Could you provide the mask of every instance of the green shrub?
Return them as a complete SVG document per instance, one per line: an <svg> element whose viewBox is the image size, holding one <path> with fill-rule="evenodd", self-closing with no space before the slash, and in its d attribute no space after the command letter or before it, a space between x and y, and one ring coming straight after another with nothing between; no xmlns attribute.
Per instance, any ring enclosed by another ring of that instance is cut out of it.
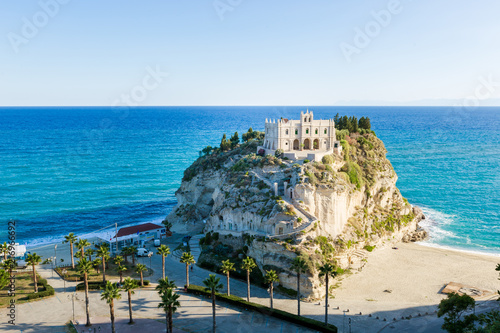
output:
<svg viewBox="0 0 500 333"><path fill-rule="evenodd" d="M336 139L339 140L344 140L347 135L348 137L349 133L350 135L349 130L345 129L341 130L337 130L336 133Z"/></svg>
<svg viewBox="0 0 500 333"><path fill-rule="evenodd" d="M321 332L336 333L337 329L335 326L330 324L326 325L323 323L309 318L303 317L280 310L276 309L272 309L266 306L246 301L239 297L232 295L229 296L224 294L216 293L216 299L242 308L258 312L265 315L270 316L312 329ZM191 284L187 289L188 293L209 297L211 292L206 291L204 287L193 285Z"/></svg>
<svg viewBox="0 0 500 333"><path fill-rule="evenodd" d="M39 293L31 293L26 296L30 300L51 296L55 294L55 291L53 287L47 284L47 280L41 278L37 281L37 285L40 285L39 289L45 289L42 291L37 292Z"/></svg>
<svg viewBox="0 0 500 333"><path fill-rule="evenodd" d="M324 155L322 159L322 163L327 165L332 164L334 163L334 159L332 155Z"/></svg>
<svg viewBox="0 0 500 333"><path fill-rule="evenodd" d="M305 164L310 162L310 160L306 159L304 159L303 163Z"/></svg>
<svg viewBox="0 0 500 333"><path fill-rule="evenodd" d="M364 248L366 250L369 252L372 252L375 248L376 246L365 245Z"/></svg>

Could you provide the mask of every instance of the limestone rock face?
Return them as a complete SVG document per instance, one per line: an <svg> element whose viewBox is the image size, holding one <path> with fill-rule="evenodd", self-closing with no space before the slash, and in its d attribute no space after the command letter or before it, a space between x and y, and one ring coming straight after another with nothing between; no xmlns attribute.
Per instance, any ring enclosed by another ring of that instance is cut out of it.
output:
<svg viewBox="0 0 500 333"><path fill-rule="evenodd" d="M307 262L308 271L300 276L301 295L312 299L323 297L325 292L323 282L318 276L318 266L325 262L333 262L341 269L355 271L363 268L368 251L402 240L406 242L423 240L427 233L418 227L418 222L425 217L420 209L412 206L404 199L396 186L397 176L385 155L386 151L382 142L371 133L361 135L356 133L342 141L343 156L332 155L327 164L315 162L306 163L282 160L273 156L261 157L251 153L258 143L246 143L228 152L218 152L199 158L185 173L182 185L176 193L178 204L167 218L174 224L193 223L203 228L205 233L217 233L218 241L223 243L229 237L241 237L244 248L236 249L231 258L238 258L244 252L255 260L261 273L272 268L279 274L281 286L295 290L297 286L297 274L291 269L293 260L299 256Z"/></svg>

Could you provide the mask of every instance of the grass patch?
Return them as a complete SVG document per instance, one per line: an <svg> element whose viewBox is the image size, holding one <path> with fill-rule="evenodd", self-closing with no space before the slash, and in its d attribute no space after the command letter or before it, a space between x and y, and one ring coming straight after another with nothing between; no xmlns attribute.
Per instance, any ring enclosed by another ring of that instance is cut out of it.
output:
<svg viewBox="0 0 500 333"><path fill-rule="evenodd" d="M32 272L19 272L14 274L15 280L15 297L10 297L8 293L9 285L0 291L0 307L6 307L13 298L16 304L21 304L39 298L46 297L54 295L54 290L52 286L48 285L46 280L37 275L38 293L34 293L34 284L32 278Z"/></svg>

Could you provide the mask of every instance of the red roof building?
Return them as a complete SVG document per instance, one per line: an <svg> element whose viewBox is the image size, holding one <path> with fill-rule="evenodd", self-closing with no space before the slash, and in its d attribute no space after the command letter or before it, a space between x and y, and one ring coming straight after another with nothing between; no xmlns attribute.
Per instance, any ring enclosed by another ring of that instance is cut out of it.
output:
<svg viewBox="0 0 500 333"><path fill-rule="evenodd" d="M160 231L166 227L158 225L151 223L144 223L146 224L142 224L134 226L122 228L118 231L117 236L118 237L122 237L130 235L141 235L146 233L147 232L156 231ZM163 230L162 234L163 232L164 234L165 230Z"/></svg>

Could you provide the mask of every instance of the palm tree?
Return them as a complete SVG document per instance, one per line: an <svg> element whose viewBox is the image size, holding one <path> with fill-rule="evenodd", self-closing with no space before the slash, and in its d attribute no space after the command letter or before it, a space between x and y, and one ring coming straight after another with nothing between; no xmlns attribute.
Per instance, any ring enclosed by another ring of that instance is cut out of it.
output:
<svg viewBox="0 0 500 333"><path fill-rule="evenodd" d="M7 260L8 248L7 242L4 242L4 243L0 245L0 250L4 257L4 260Z"/></svg>
<svg viewBox="0 0 500 333"><path fill-rule="evenodd" d="M66 236L64 236L65 240L64 239L63 243L69 243L70 245L71 261L72 269L76 268L75 267L74 260L74 255L73 250L74 252L73 246L77 239L75 235L71 232Z"/></svg>
<svg viewBox="0 0 500 333"><path fill-rule="evenodd" d="M165 276L165 258L170 254L170 250L168 246L162 245L158 248L157 253L157 254L162 256L162 277L164 280Z"/></svg>
<svg viewBox="0 0 500 333"><path fill-rule="evenodd" d="M191 264L195 264L195 260L193 255L189 252L184 252L181 257L180 261L181 263L185 263L186 267L186 287L189 287L189 267Z"/></svg>
<svg viewBox="0 0 500 333"><path fill-rule="evenodd" d="M14 269L17 265L17 261L13 258L9 258L5 260L4 260L2 264L2 267L9 272L9 275L12 280L13 275L12 273Z"/></svg>
<svg viewBox="0 0 500 333"><path fill-rule="evenodd" d="M277 271L271 270L267 271L266 272L265 278L266 282L270 284L270 304L271 310L273 307L273 294L274 282L279 282L279 278L276 272Z"/></svg>
<svg viewBox="0 0 500 333"><path fill-rule="evenodd" d="M6 270L2 269L0 269L0 290L1 290L7 286L10 282L10 278L8 273Z"/></svg>
<svg viewBox="0 0 500 333"><path fill-rule="evenodd" d="M297 274L297 300L298 312L298 316L300 316L300 277L302 273L306 273L307 271L307 266L306 262L303 258L299 257L296 257L293 261L292 266L292 270L294 270Z"/></svg>
<svg viewBox="0 0 500 333"><path fill-rule="evenodd" d="M132 259L132 264L135 265L135 256L137 251L137 247L133 246L129 246L131 247L128 247L128 254L131 255Z"/></svg>
<svg viewBox="0 0 500 333"><path fill-rule="evenodd" d="M99 268L102 264L102 260L100 258L96 258L90 263L92 263L92 267L96 270L97 274L99 274Z"/></svg>
<svg viewBox="0 0 500 333"><path fill-rule="evenodd" d="M125 279L123 284L122 289L127 292L128 296L129 311L129 315L130 321L129 319L129 324L133 324L134 323L132 315L131 295L135 293L133 290L139 287L137 281L129 277Z"/></svg>
<svg viewBox="0 0 500 333"><path fill-rule="evenodd" d="M328 323L328 306L329 284L329 278L330 276L334 278L338 273L337 274L336 268L335 266L329 263L325 263L324 265L320 266L319 271L319 277L325 277L326 286L325 303L325 325L329 324Z"/></svg>
<svg viewBox="0 0 500 333"><path fill-rule="evenodd" d="M172 228L172 223L167 220L167 218L165 218L162 222L163 226L164 225L166 229L166 231L170 231L171 226Z"/></svg>
<svg viewBox="0 0 500 333"><path fill-rule="evenodd" d="M167 277L163 278L165 279L160 279L158 280L158 284L155 289L156 290L157 290L160 295L163 295L169 289L175 289L176 287L174 281L169 281L169 278Z"/></svg>
<svg viewBox="0 0 500 333"><path fill-rule="evenodd" d="M229 297L230 293L230 272L236 270L233 263L228 259L224 261L222 261L222 266L221 270L225 275L226 273L227 281L227 294Z"/></svg>
<svg viewBox="0 0 500 333"><path fill-rule="evenodd" d="M122 285L123 281L123 273L128 269L124 266L120 265L117 268L118 273L119 271L120 281L120 285Z"/></svg>
<svg viewBox="0 0 500 333"><path fill-rule="evenodd" d="M84 257L85 246L86 247L91 245L88 241L87 239L79 239L77 243L76 242L76 247L80 250L82 258L83 257Z"/></svg>
<svg viewBox="0 0 500 333"><path fill-rule="evenodd" d="M129 249L129 247L123 247L121 251L121 255L124 257L125 261L125 263L128 263Z"/></svg>
<svg viewBox="0 0 500 333"><path fill-rule="evenodd" d="M85 250L85 254L88 258L89 261L92 261L92 255L96 254L95 253L95 250L91 248L89 248Z"/></svg>
<svg viewBox="0 0 500 333"><path fill-rule="evenodd" d="M210 274L208 279L203 280L203 284L205 285L205 290L210 291L211 293L212 302L213 322L213 332L215 333L216 327L216 318L215 297L215 293L219 291L219 290L223 288L223 286L220 282L220 278L216 277L215 274Z"/></svg>
<svg viewBox="0 0 500 333"><path fill-rule="evenodd" d="M79 251L75 253L74 256L76 258L80 260L83 258L85 258L84 254L83 256L82 253Z"/></svg>
<svg viewBox="0 0 500 333"><path fill-rule="evenodd" d="M247 301L250 302L250 272L256 267L256 263L255 262L251 257L246 257L248 258L243 259L243 263L241 267L243 269L247 271Z"/></svg>
<svg viewBox="0 0 500 333"><path fill-rule="evenodd" d="M41 257L35 253L31 254L28 254L27 256L26 263L30 265L32 265L33 273L34 289L35 291L33 292L37 293L38 291L37 281L36 270L35 266L41 262Z"/></svg>
<svg viewBox="0 0 500 333"><path fill-rule="evenodd" d="M121 256L120 255L116 256L113 260L113 263L118 266L121 266L121 264L124 260L125 259Z"/></svg>
<svg viewBox="0 0 500 333"><path fill-rule="evenodd" d="M105 262L106 264L106 260L109 256L109 249L105 246L101 245L98 250L97 253L97 257L98 255L101 259L102 261L102 265L103 271L102 269L103 277L103 283L106 283L105 271L106 267Z"/></svg>
<svg viewBox="0 0 500 333"><path fill-rule="evenodd" d="M143 277L143 272L147 270L147 269L146 265L138 263L136 266L136 269L135 269L138 274L140 274L141 286L141 287L144 286Z"/></svg>
<svg viewBox="0 0 500 333"><path fill-rule="evenodd" d="M172 319L173 315L180 306L180 302L177 300L180 296L171 289L167 289L164 294L160 294L162 302L157 307L164 309L166 316L166 322L167 332L173 333L173 321Z"/></svg>
<svg viewBox="0 0 500 333"><path fill-rule="evenodd" d="M112 283L108 281L101 295L101 300L106 300L106 301L109 305L110 309L110 313L112 328L112 333L115 333L114 312L114 301L115 299L119 300L121 298L120 289L117 285L116 283Z"/></svg>
<svg viewBox="0 0 500 333"><path fill-rule="evenodd" d="M91 326L90 319L89 301L88 284L88 274L91 272L92 268L91 262L89 262L84 256L79 262L77 267L79 272L84 278L85 291L85 295L86 301L85 299L86 307L86 313L87 321L86 326Z"/></svg>

